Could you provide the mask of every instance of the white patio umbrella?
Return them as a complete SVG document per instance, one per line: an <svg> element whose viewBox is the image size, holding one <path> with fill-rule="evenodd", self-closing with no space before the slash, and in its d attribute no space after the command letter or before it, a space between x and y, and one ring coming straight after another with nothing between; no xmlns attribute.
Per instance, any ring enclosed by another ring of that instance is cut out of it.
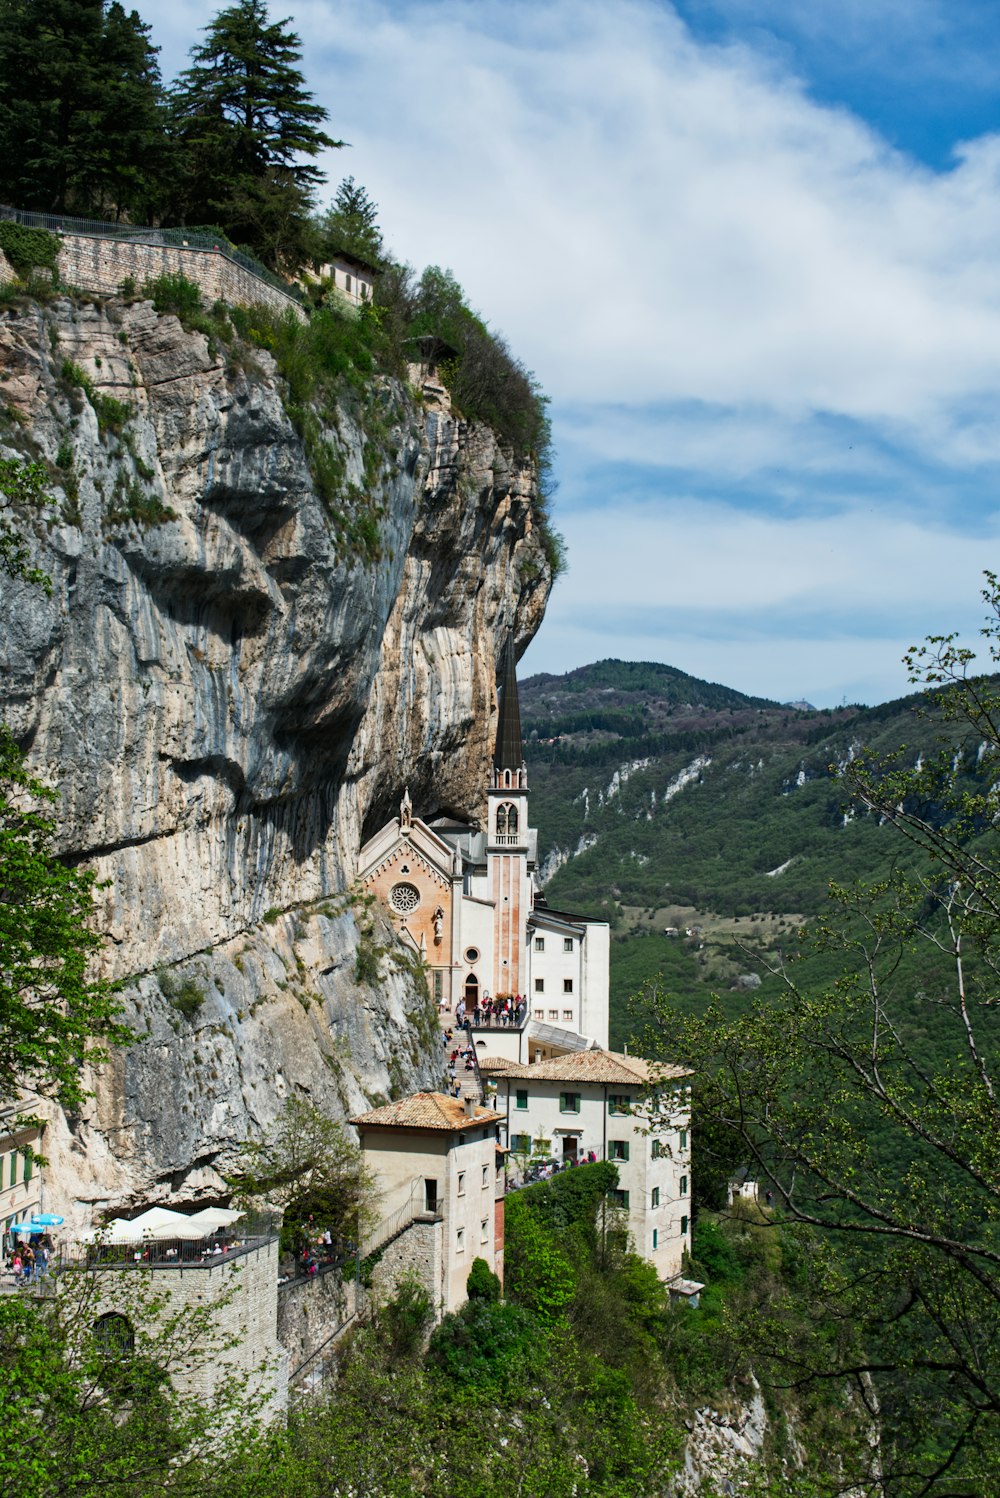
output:
<svg viewBox="0 0 1000 1498"><path fill-rule="evenodd" d="M211 1232L220 1227L227 1227L244 1216L243 1212L232 1209L215 1208L203 1208L191 1216L189 1220L193 1223L205 1225Z"/></svg>

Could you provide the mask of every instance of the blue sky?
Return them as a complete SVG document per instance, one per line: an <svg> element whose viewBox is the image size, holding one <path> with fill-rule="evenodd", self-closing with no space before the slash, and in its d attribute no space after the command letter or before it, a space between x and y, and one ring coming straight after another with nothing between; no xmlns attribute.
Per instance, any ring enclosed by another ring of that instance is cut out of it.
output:
<svg viewBox="0 0 1000 1498"><path fill-rule="evenodd" d="M445 264L550 393L558 457L556 515L571 557L521 671L562 671L608 655L660 660L752 693L819 704L882 700L907 690L900 655L926 633L978 629L981 572L1000 564L1000 8L958 0L408 0L290 0L271 14L294 16L310 84L352 149L329 154L330 191L351 172L377 200L388 244L412 265ZM145 5L169 77L206 20L201 0L177 0L161 14Z"/></svg>

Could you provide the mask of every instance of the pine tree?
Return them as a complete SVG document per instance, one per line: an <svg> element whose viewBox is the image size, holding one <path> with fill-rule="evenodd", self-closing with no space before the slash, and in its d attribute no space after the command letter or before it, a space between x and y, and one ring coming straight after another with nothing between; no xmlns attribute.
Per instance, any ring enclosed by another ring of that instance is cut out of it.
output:
<svg viewBox="0 0 1000 1498"><path fill-rule="evenodd" d="M318 222L325 258L338 251L345 251L377 263L383 254L382 238L377 221L377 206L369 197L364 187L356 184L352 175L341 182L332 205Z"/></svg>
<svg viewBox="0 0 1000 1498"><path fill-rule="evenodd" d="M0 197L18 207L45 211L137 217L150 213L162 194L166 147L159 72L148 29L135 11L128 15L117 1L107 8L104 0L0 0Z"/></svg>
<svg viewBox="0 0 1000 1498"><path fill-rule="evenodd" d="M173 98L176 133L185 150L186 190L181 207L186 221L220 222L232 239L246 244L272 265L297 266L304 258L310 231L308 220L313 195L324 174L311 160L324 148L342 145L321 130L328 111L314 102L296 65L301 56L299 39L283 21L270 24L265 0L242 0L219 13L206 30L206 41L192 51L193 65L183 73Z"/></svg>

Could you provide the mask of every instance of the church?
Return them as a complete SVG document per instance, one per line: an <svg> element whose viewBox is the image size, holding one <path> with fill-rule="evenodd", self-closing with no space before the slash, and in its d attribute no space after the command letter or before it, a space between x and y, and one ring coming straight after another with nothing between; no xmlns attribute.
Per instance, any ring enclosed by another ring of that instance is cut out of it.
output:
<svg viewBox="0 0 1000 1498"><path fill-rule="evenodd" d="M426 966L432 993L442 1014L461 1011L473 1022L480 1054L523 1065L608 1045L610 933L607 923L548 907L536 882L537 832L530 826L528 774L523 755L513 640L508 639L499 691L498 729L488 784L486 826L473 825L441 814L425 821L415 815L407 792L396 817L372 837L359 852L358 881L387 908L402 939L413 947Z"/></svg>

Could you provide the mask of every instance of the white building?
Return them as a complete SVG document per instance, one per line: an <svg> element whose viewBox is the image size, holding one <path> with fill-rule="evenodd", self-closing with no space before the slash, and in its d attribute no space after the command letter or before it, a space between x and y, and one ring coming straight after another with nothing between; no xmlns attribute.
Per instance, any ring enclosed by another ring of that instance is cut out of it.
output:
<svg viewBox="0 0 1000 1498"><path fill-rule="evenodd" d="M393 1248L392 1270L415 1272L428 1290L438 1318L458 1309L467 1300L466 1283L474 1259L479 1256L503 1279L503 1150L498 1147L498 1128L504 1116L469 1099L455 1099L439 1093L417 1093L354 1118L366 1164L373 1170L381 1196L386 1230L369 1241L379 1248L382 1241Z"/></svg>
<svg viewBox="0 0 1000 1498"><path fill-rule="evenodd" d="M444 815L421 820L405 794L398 815L360 849L357 872L361 884L385 904L401 936L426 962L432 991L443 1013L462 1005L467 1016L480 1016L476 1028L482 1052L522 1063L607 1043L609 994L609 928L606 922L549 909L534 885L538 835L528 822L528 774L523 758L513 646L508 640L493 762L488 783L486 825L476 826ZM501 1023L483 1012L500 998L517 1007L517 1023Z"/></svg>
<svg viewBox="0 0 1000 1498"><path fill-rule="evenodd" d="M10 1229L14 1224L30 1218L42 1208L41 1171L34 1157L41 1149L41 1132L37 1125L19 1126L19 1117L32 1113L39 1100L33 1096L24 1098L17 1104L0 1105L0 1228L2 1232L2 1247L5 1251L11 1244Z"/></svg>
<svg viewBox="0 0 1000 1498"><path fill-rule="evenodd" d="M360 307L373 298L375 280L379 272L376 266L344 250L332 256L330 260L318 267L321 278L330 280L340 297L351 305Z"/></svg>
<svg viewBox="0 0 1000 1498"><path fill-rule="evenodd" d="M670 1280L681 1272L683 1251L690 1250L691 1215L689 1071L679 1067L654 1064L636 1057L593 1048L533 1064L490 1068L498 1089L496 1108L505 1114L508 1143L514 1158L543 1155L559 1160L586 1160L591 1153L616 1165L620 1179L615 1200L626 1213L634 1250L655 1266L661 1278Z"/></svg>

